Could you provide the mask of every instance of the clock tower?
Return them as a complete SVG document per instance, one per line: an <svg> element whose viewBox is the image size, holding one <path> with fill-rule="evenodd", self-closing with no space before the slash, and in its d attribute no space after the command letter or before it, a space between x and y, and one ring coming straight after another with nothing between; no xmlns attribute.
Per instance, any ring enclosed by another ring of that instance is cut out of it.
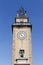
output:
<svg viewBox="0 0 43 65"><path fill-rule="evenodd" d="M15 22L12 26L12 37L13 35L12 44L12 65L32 65L32 47L31 36L32 26L30 22L29 23L29 19L27 15L25 10L23 10L25 9L21 7L19 11L17 11L17 14L15 18Z"/></svg>

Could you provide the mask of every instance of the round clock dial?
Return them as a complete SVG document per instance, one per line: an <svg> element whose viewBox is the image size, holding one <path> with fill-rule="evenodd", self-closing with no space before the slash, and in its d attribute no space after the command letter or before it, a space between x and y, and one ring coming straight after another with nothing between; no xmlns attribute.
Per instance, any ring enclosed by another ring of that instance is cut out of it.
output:
<svg viewBox="0 0 43 65"><path fill-rule="evenodd" d="M26 38L26 32L22 31L19 31L17 34L18 39L23 40Z"/></svg>

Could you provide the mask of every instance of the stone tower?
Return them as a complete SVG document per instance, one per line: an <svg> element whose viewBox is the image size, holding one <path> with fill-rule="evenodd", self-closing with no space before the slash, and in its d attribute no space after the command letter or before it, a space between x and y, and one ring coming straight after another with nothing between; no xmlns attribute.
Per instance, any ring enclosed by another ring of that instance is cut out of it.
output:
<svg viewBox="0 0 43 65"><path fill-rule="evenodd" d="M19 11L17 11L17 14L15 18L15 22L12 26L12 33L13 37L12 42L12 65L32 65L32 47L31 36L32 26L30 22L29 23L29 19L27 15L25 10L23 10L25 9L21 7Z"/></svg>

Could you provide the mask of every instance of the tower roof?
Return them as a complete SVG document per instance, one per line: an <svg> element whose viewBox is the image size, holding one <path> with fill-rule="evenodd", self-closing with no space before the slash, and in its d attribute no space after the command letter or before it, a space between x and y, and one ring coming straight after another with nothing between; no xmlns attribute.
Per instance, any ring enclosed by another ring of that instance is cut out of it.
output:
<svg viewBox="0 0 43 65"><path fill-rule="evenodd" d="M19 10L18 12L17 10L17 16L15 18L15 22L12 26L12 30L13 32L13 27L19 27L17 28L26 27L30 27L32 31L32 26L30 22L29 23L29 19L26 13L26 12L22 6Z"/></svg>
<svg viewBox="0 0 43 65"><path fill-rule="evenodd" d="M23 7L22 6L19 10L18 12L17 10L17 17L27 17L26 11L25 11Z"/></svg>

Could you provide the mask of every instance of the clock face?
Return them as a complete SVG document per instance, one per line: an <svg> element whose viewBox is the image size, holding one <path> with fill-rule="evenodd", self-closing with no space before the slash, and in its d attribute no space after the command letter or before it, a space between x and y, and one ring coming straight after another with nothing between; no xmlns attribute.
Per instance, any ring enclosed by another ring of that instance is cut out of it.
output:
<svg viewBox="0 0 43 65"><path fill-rule="evenodd" d="M19 31L17 34L18 39L23 40L26 38L26 32L22 31Z"/></svg>

